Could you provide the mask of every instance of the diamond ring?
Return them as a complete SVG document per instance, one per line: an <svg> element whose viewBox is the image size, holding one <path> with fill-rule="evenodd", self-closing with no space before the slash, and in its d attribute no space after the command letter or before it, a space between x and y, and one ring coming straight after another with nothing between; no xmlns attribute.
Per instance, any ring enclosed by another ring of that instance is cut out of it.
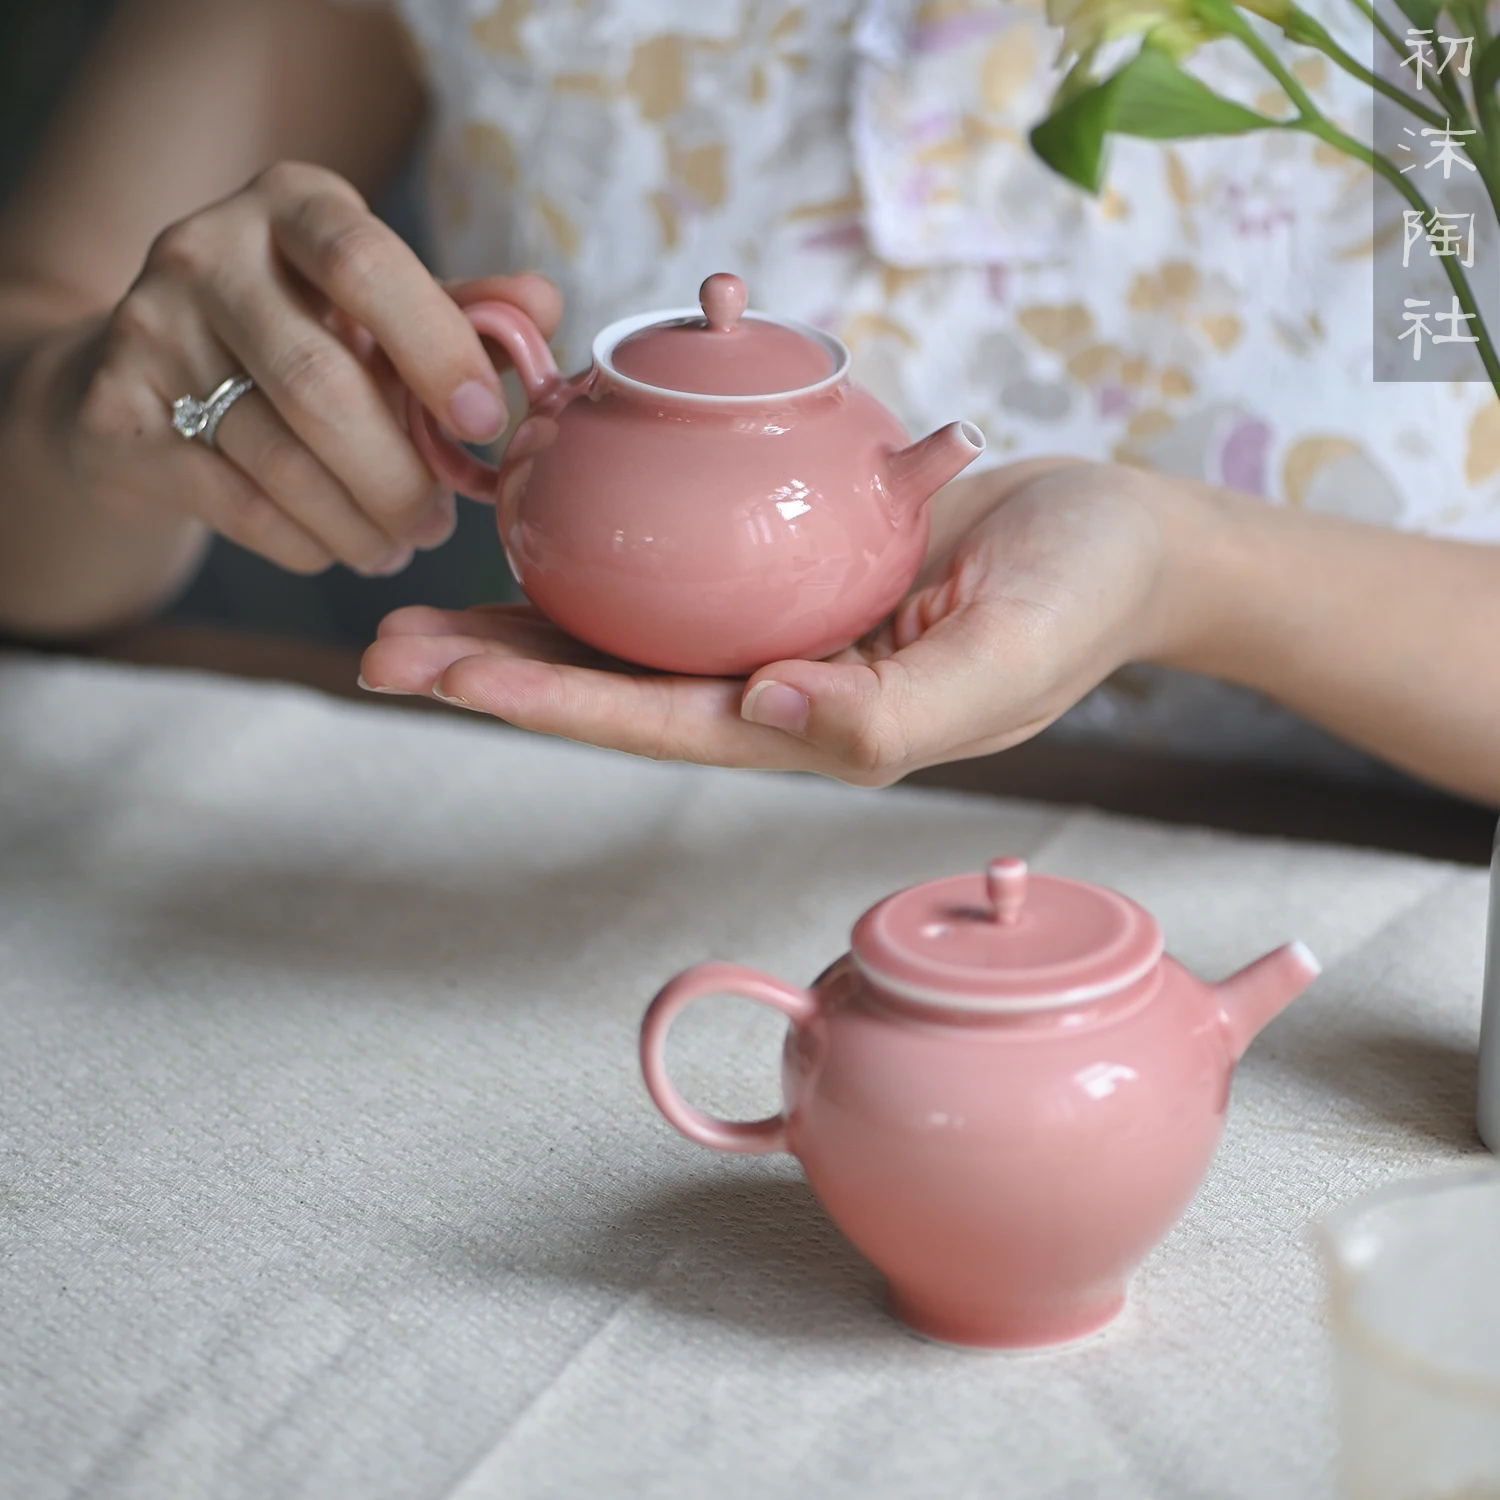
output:
<svg viewBox="0 0 1500 1500"><path fill-rule="evenodd" d="M208 396L201 400L190 395L181 396L172 402L171 417L173 429L186 439L198 438L214 448L214 435L222 418L239 398L255 387L251 376L242 374L228 377Z"/></svg>

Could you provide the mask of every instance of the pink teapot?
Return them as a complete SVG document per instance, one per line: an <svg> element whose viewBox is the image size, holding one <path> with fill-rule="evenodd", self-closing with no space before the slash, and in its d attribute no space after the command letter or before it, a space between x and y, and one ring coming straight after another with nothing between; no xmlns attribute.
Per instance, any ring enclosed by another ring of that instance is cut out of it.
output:
<svg viewBox="0 0 1500 1500"><path fill-rule="evenodd" d="M669 1122L691 1140L723 1151L793 1153L831 1218L889 1280L894 1313L916 1331L940 1341L978 1347L1027 1348L1072 1341L1106 1326L1123 1307L1128 1277L1182 1214L1208 1170L1223 1126L1233 1068L1257 1032L1315 978L1320 966L1300 941L1274 950L1218 985L1204 984L1164 952L1160 929L1144 908L1110 889L1029 871L1021 859L1002 857L984 871L920 884L885 898L858 919L849 951L807 990L728 962L700 964L666 984L645 1014L640 1059L649 1093ZM735 993L778 1008L791 1019L783 1059L784 1112L757 1122L729 1122L706 1115L680 1097L665 1073L664 1048L671 1021L696 997Z"/></svg>
<svg viewBox="0 0 1500 1500"><path fill-rule="evenodd" d="M805 325L745 311L746 291L739 277L719 273L703 283L700 307L622 319L597 336L589 371L564 379L534 323L514 305L481 301L464 309L479 332L505 348L521 379L530 407L497 471L451 442L414 398L409 408L413 436L434 472L460 492L495 499L500 536L513 572L532 603L567 633L615 657L668 672L741 677L779 658L819 659L843 648L880 623L908 591L925 555L931 495L981 453L985 440L972 424L955 422L913 445L893 414L848 379L849 352L838 339Z"/></svg>

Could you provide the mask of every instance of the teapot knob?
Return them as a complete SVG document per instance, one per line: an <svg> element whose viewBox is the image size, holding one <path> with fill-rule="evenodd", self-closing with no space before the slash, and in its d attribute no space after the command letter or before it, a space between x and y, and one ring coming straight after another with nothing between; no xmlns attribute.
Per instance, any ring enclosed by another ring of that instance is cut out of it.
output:
<svg viewBox="0 0 1500 1500"><path fill-rule="evenodd" d="M710 328L715 331L726 332L734 328L744 311L749 298L743 279L731 273L716 273L706 278L700 289L700 304Z"/></svg>
<svg viewBox="0 0 1500 1500"><path fill-rule="evenodd" d="M1013 856L1005 856L991 860L986 870L986 884L993 920L1002 925L1008 926L1017 923L1026 898L1028 879L1028 867L1024 859Z"/></svg>

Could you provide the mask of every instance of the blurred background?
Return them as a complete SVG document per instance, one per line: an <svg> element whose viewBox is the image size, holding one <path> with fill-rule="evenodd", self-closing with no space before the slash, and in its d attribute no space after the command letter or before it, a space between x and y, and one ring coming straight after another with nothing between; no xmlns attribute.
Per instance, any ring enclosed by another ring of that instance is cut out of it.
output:
<svg viewBox="0 0 1500 1500"><path fill-rule="evenodd" d="M315 578L296 577L219 538L187 593L167 613L167 618L361 646L369 643L383 614L414 601L453 607L519 596L503 557L490 508L460 499L458 531L448 544L435 553L419 554L406 572L392 579L366 579L338 566ZM0 201L11 191L48 117L93 38L114 8L112 0L0 0ZM415 158L376 209L425 259L419 178Z"/></svg>

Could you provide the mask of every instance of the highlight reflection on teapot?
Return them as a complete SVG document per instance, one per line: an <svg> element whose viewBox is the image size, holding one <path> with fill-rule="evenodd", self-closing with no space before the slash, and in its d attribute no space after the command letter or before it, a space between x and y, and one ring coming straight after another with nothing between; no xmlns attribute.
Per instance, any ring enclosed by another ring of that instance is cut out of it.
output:
<svg viewBox="0 0 1500 1500"><path fill-rule="evenodd" d="M497 470L450 441L413 397L409 406L413 436L433 471L459 492L495 499L500 537L513 572L530 601L563 630L600 650L640 665L678 673L742 676L778 659L820 659L852 643L887 617L908 590L926 554L929 499L983 450L984 438L974 425L958 421L913 444L892 412L848 379L850 353L839 340L810 326L746 311L746 290L739 277L720 273L704 281L699 308L625 318L598 334L590 370L572 380L561 376L539 330L520 308L483 301L463 309L479 332L504 348L519 374L530 408Z"/></svg>
<svg viewBox="0 0 1500 1500"><path fill-rule="evenodd" d="M1029 873L1022 859L1002 857L984 871L916 885L883 899L858 919L849 951L805 989L733 963L702 963L673 979L655 997L641 1027L641 1066L650 1095L672 1126L694 1142L729 1152L791 1152L834 1222L889 1280L894 1312L911 1327L942 1342L1019 1349L1068 1342L1104 1327L1122 1310L1128 1277L1183 1213L1209 1168L1224 1122L1233 1069L1258 1031L1308 985L1320 969L1304 944L1289 942L1216 985L1203 983L1163 951L1161 929L1144 909L1116 891L1074 880ZM783 1054L784 1112L756 1123L715 1120L684 1100L666 1076L665 1043L673 1019L697 997L739 994L783 1011L791 1021Z"/></svg>

